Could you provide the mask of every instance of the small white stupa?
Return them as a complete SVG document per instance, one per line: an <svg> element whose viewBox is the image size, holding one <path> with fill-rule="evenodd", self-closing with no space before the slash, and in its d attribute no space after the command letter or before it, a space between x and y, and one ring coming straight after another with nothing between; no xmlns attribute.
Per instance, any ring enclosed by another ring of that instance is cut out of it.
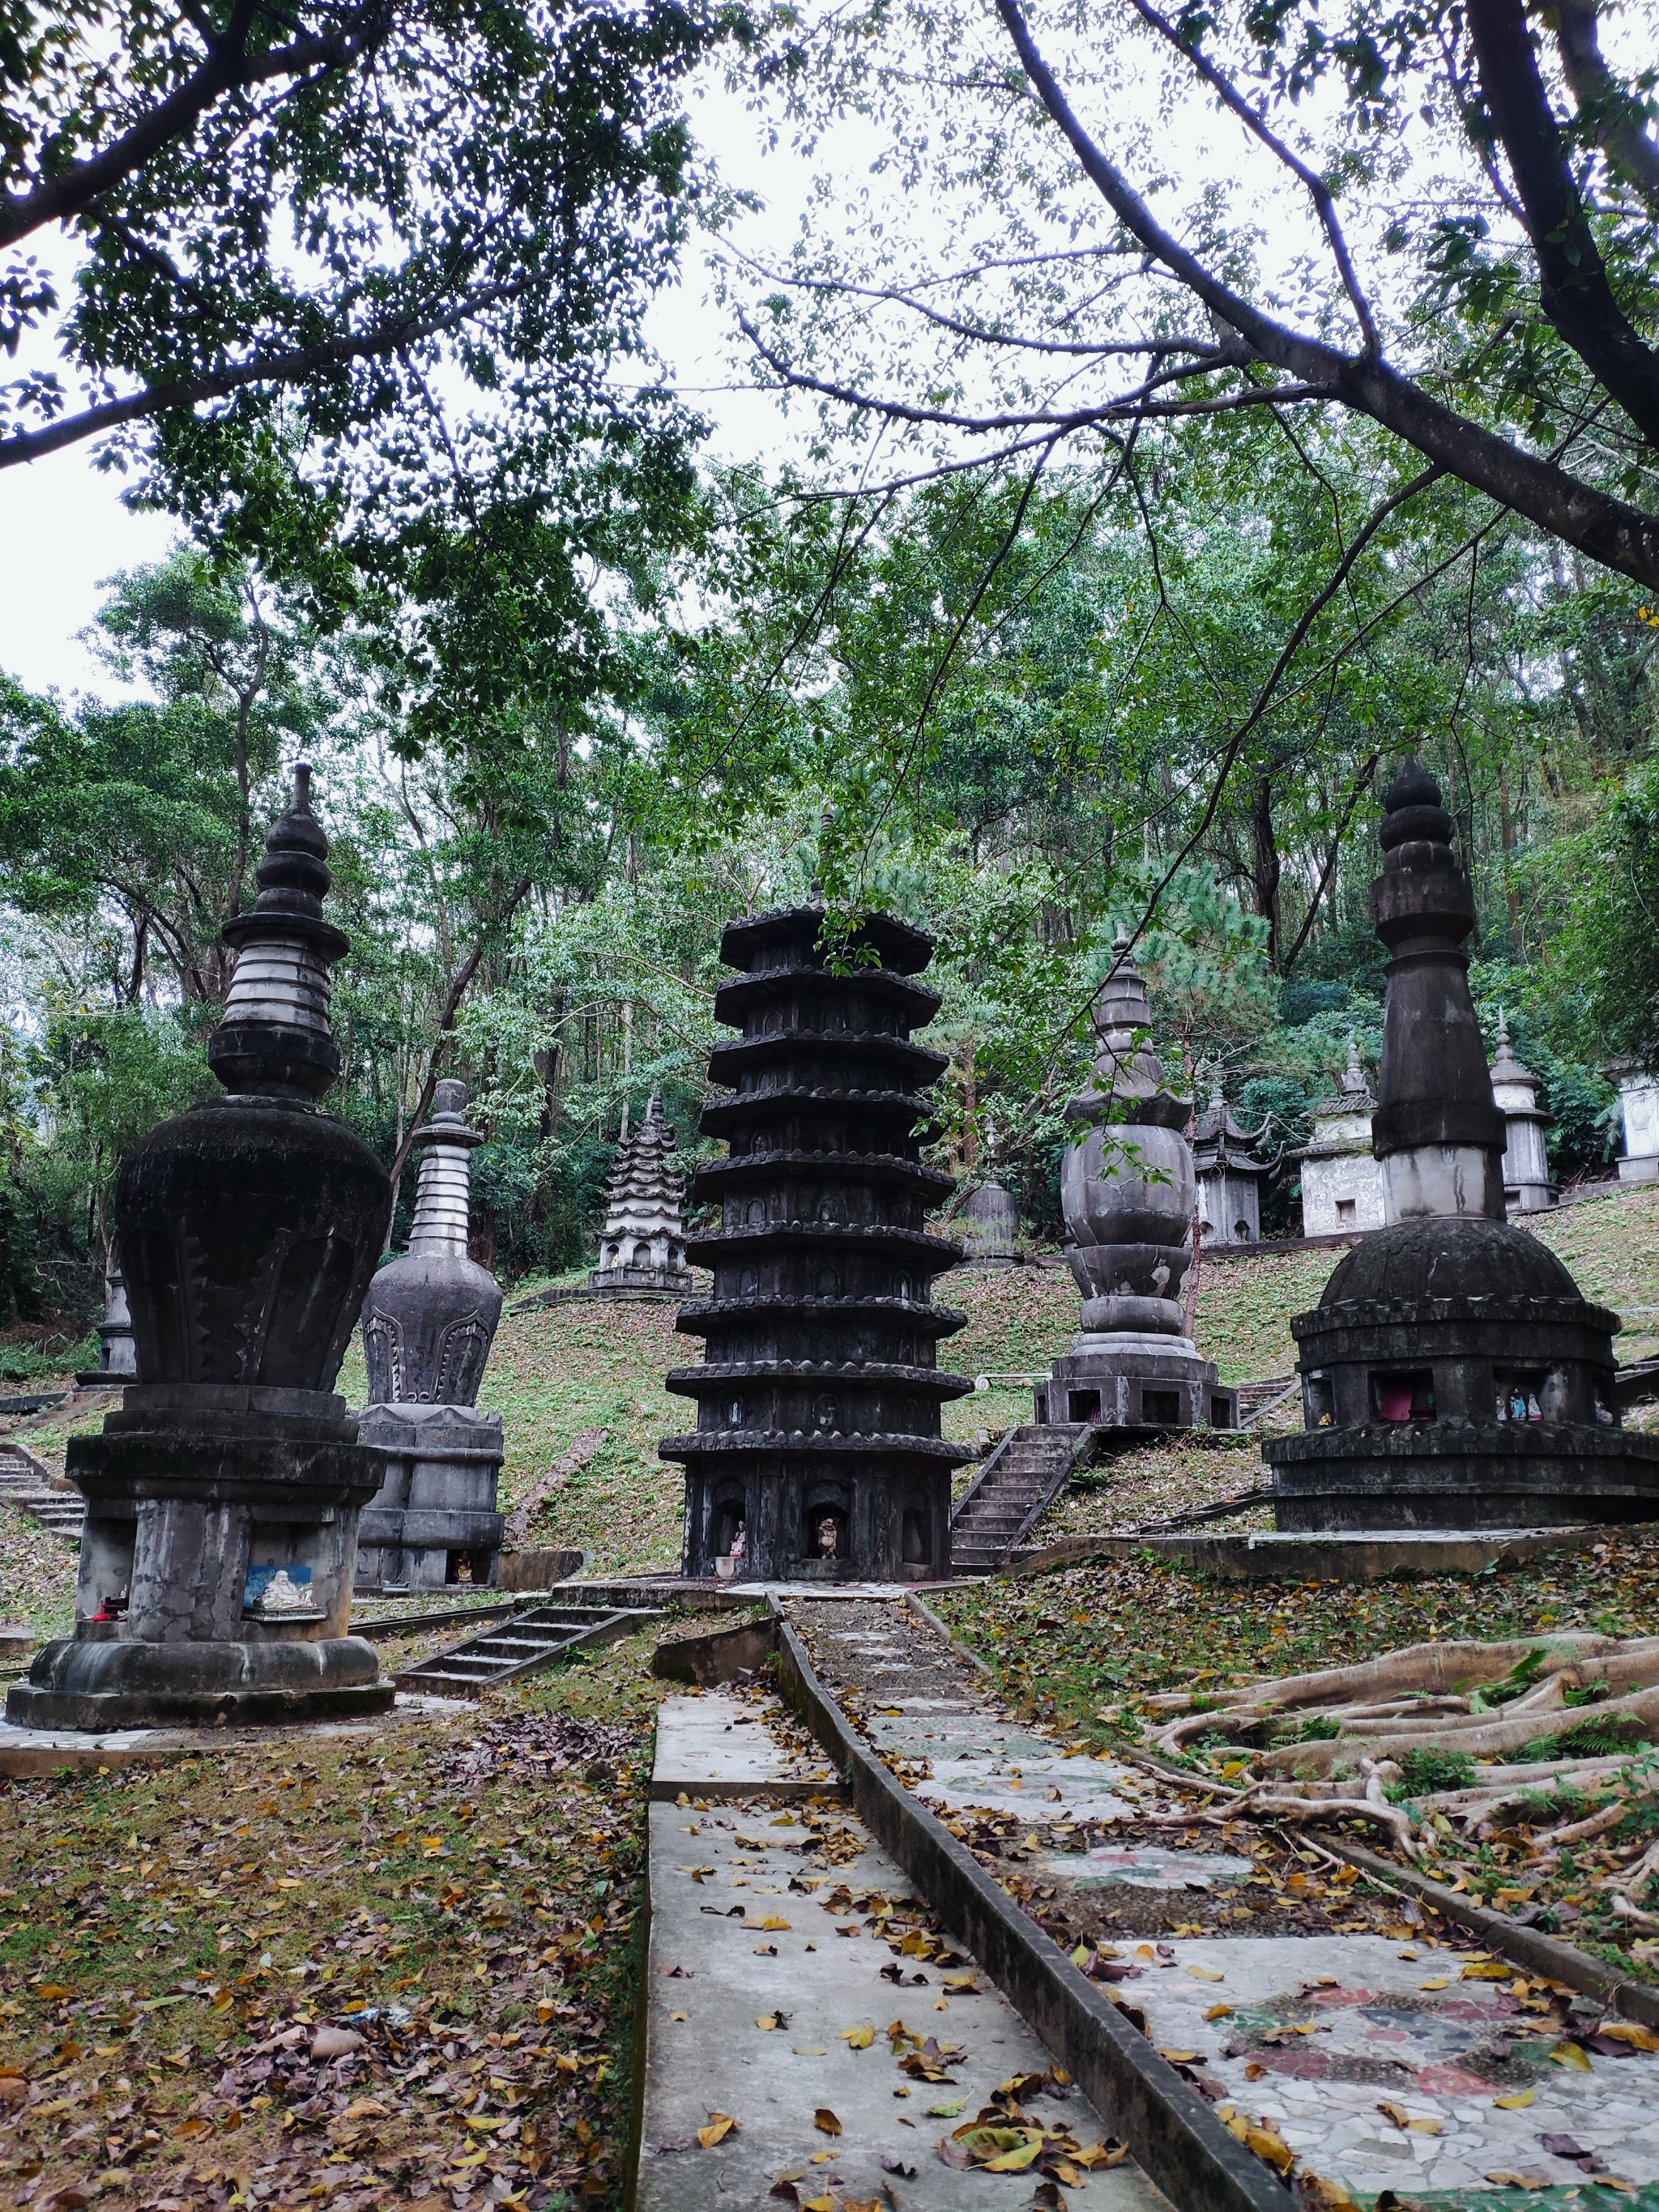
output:
<svg viewBox="0 0 1659 2212"><path fill-rule="evenodd" d="M673 1139L653 1091L643 1121L619 1146L609 1189L599 1249L599 1266L588 1274L588 1294L625 1297L659 1295L685 1296L694 1285L685 1259L681 1180L672 1162Z"/></svg>

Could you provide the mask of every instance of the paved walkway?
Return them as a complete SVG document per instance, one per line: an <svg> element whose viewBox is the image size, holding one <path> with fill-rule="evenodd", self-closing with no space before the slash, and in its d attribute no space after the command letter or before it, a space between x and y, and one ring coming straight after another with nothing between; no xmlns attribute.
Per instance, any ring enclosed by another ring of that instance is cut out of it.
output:
<svg viewBox="0 0 1659 2212"><path fill-rule="evenodd" d="M1077 2091L1053 2076L1048 2054L969 1958L913 1899L901 1871L823 1782L801 1802L802 1773L824 1772L811 1746L769 1693L726 1690L666 1701L660 1711L650 1832L650 1938L644 2100L636 2212L773 2212L792 2204L826 2212L1024 2212L1045 2168L995 2173L947 2165L939 2148L993 2104L1006 2127L1016 2112L1050 2143L1047 2170L1087 2173L1087 2212L1169 2212L1167 2201L1131 2162L1103 2163L1100 2118Z"/></svg>
<svg viewBox="0 0 1659 2212"><path fill-rule="evenodd" d="M822 1680L904 1781L1094 1977L1103 1981L1239 2132L1256 2129L1276 2159L1341 2193L1394 2212L1496 2212L1498 2206L1659 2210L1659 2061L1592 2001L1528 1978L1474 1948L1431 1937L1416 1907L1368 1890L1315 1849L1243 1822L1187 1826L1200 1802L1135 1767L1080 1754L1000 1711L981 1677L900 1601L834 1608L797 1601L789 1609Z"/></svg>

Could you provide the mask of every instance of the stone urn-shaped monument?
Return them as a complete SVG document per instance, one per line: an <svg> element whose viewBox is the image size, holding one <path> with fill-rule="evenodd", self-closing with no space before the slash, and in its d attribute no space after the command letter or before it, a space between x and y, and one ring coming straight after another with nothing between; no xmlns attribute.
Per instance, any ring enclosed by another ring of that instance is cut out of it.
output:
<svg viewBox="0 0 1659 2212"><path fill-rule="evenodd" d="M258 900L223 932L239 958L223 1017L209 1042L209 1060L227 1093L161 1125L121 1164L113 1206L142 1380L129 1385L100 1434L71 1440L67 1468L87 1499L75 1633L46 1645L6 1708L14 1723L81 1729L307 1718L375 1710L392 1701L371 1644L347 1633L359 1510L376 1489L380 1466L332 1385L389 1223L386 1173L362 1140L316 1105L339 1068L329 1021L329 971L347 942L323 917L326 842L308 805L309 769L300 768L292 806L273 826L258 872Z"/></svg>
<svg viewBox="0 0 1659 2212"><path fill-rule="evenodd" d="M690 1292L694 1281L685 1264L685 1240L679 1176L673 1164L673 1137L653 1091L643 1121L619 1146L608 1191L599 1249L600 1265L588 1275L588 1293L615 1297L683 1297Z"/></svg>
<svg viewBox="0 0 1659 2212"><path fill-rule="evenodd" d="M491 1274L468 1257L471 1149L483 1140L464 1121L465 1085L448 1079L436 1085L431 1120L413 1139L422 1149L408 1252L374 1275L363 1306L362 1331L370 1401L362 1423L362 1441L383 1454L384 1480L359 1523L356 1583L360 1590L494 1583L503 1535L496 1498L504 1444L501 1415L476 1412L476 1400L502 1305L502 1292Z"/></svg>
<svg viewBox="0 0 1659 2212"><path fill-rule="evenodd" d="M927 1578L948 1572L951 1471L971 1455L940 1438L940 1405L972 1385L936 1369L936 1341L963 1326L963 1316L931 1304L930 1279L960 1259L960 1248L926 1231L926 1214L949 1194L951 1179L921 1164L913 1129L947 1060L909 1040L938 1009L938 996L916 980L933 949L927 934L887 915L869 915L828 954L820 942L823 910L805 906L731 923L722 937L721 960L744 973L718 992L715 1015L743 1034L711 1054L710 1075L734 1095L703 1109L702 1132L729 1140L728 1157L699 1170L692 1194L720 1207L720 1224L689 1242L690 1258L714 1268L713 1297L683 1307L677 1326L707 1340L706 1364L672 1372L666 1387L698 1401L697 1430L664 1440L662 1455L686 1465L684 1568L695 1577Z"/></svg>
<svg viewBox="0 0 1659 2212"><path fill-rule="evenodd" d="M1375 927L1391 953L1374 1145L1382 1169L1389 1220L1340 1261L1316 1310L1294 1318L1307 1433L1267 1441L1278 1526L1285 1530L1492 1529L1642 1520L1659 1516L1659 1439L1620 1427L1613 1395L1615 1315L1583 1299L1560 1259L1504 1216L1505 1119L1495 1103L1462 949L1475 920L1468 882L1452 848L1453 823L1431 779L1413 762L1384 797L1383 871L1372 892Z"/></svg>
<svg viewBox="0 0 1659 2212"><path fill-rule="evenodd" d="M1018 1206L1012 1193L994 1181L980 1185L964 1198L951 1224L963 1248L966 1265L971 1267L999 1267L1016 1266L1020 1261Z"/></svg>
<svg viewBox="0 0 1659 2212"><path fill-rule="evenodd" d="M1237 1426L1237 1393L1224 1387L1188 1337L1181 1290L1191 1258L1195 1190L1193 1155L1185 1133L1190 1102L1164 1089L1161 1066L1146 1042L1151 1019L1144 984L1121 937L1112 969L1094 1004L1094 1080L1066 1109L1087 1132L1062 1158L1061 1200L1069 1237L1066 1259L1083 1296L1082 1333L1036 1391L1038 1422L1161 1429Z"/></svg>

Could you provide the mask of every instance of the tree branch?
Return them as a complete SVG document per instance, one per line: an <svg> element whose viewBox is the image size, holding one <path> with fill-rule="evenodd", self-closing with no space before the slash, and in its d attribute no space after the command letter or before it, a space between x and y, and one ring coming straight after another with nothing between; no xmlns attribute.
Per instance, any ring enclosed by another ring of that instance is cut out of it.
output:
<svg viewBox="0 0 1659 2212"><path fill-rule="evenodd" d="M1443 404L1380 360L1351 356L1286 327L1236 292L1169 232L1079 122L1033 40L1017 0L997 0L998 11L1034 91L1074 151L1085 174L1141 246L1261 356L1332 399L1378 422L1450 473L1583 551L1604 566L1659 589L1659 519L1578 480L1552 462L1529 454Z"/></svg>
<svg viewBox="0 0 1659 2212"><path fill-rule="evenodd" d="M1645 128L1643 106L1616 80L1600 52L1595 0L1556 0L1557 42L1565 75L1577 100L1582 122L1612 165L1636 187L1656 214L1659 214L1659 146Z"/></svg>
<svg viewBox="0 0 1659 2212"><path fill-rule="evenodd" d="M196 378L152 386L118 400L100 403L36 431L16 432L0 438L0 469L28 462L87 439L177 409L191 408L259 384L289 385L302 382L320 370L359 360L380 357L456 327L510 296L515 286L483 288L441 313L409 314L362 331L283 353L261 356Z"/></svg>
<svg viewBox="0 0 1659 2212"><path fill-rule="evenodd" d="M1635 423L1650 446L1659 451L1659 357L1643 342L1616 300L1546 93L1521 0L1468 0L1467 15L1485 100L1515 179L1539 267L1540 301L1551 324Z"/></svg>
<svg viewBox="0 0 1659 2212"><path fill-rule="evenodd" d="M0 247L12 246L38 228L76 216L168 144L183 137L223 94L278 79L342 66L379 45L389 28L390 15L380 6L366 10L361 19L367 29L358 37L338 32L295 41L289 46L250 56L245 42L257 10L254 0L238 0L229 24L194 73L105 149L23 193L0 198Z"/></svg>

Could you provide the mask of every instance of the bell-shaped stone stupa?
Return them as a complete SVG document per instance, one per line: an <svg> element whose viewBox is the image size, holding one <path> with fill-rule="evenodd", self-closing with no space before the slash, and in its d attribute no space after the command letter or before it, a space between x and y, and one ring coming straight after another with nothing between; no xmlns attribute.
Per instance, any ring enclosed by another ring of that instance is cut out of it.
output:
<svg viewBox="0 0 1659 2212"><path fill-rule="evenodd" d="M1112 968L1092 1010L1097 1039L1093 1081L1066 1109L1087 1132L1062 1158L1060 1196L1069 1237L1066 1259L1083 1296L1082 1333L1035 1394L1039 1422L1168 1429L1237 1426L1237 1393L1219 1384L1214 1365L1200 1358L1188 1336L1180 1291L1191 1259L1195 1188L1192 1151L1185 1133L1191 1103L1164 1088L1162 1068L1147 1042L1151 1017L1144 984L1121 933Z"/></svg>
<svg viewBox="0 0 1659 2212"><path fill-rule="evenodd" d="M662 1455L686 1464L685 1571L694 1576L736 1570L740 1577L923 1578L948 1571L951 1470L971 1455L940 1438L940 1404L972 1386L936 1369L936 1340L963 1326L963 1317L931 1304L930 1279L960 1258L960 1248L926 1231L926 1214L951 1192L950 1178L921 1164L914 1130L946 1060L909 1038L938 1010L938 996L915 979L933 949L927 934L887 915L866 915L845 945L822 945L823 909L804 906L731 923L722 937L721 960L744 973L718 992L715 1015L743 1033L712 1053L709 1073L734 1094L703 1109L702 1133L729 1139L729 1156L699 1170L693 1195L720 1207L720 1225L690 1241L690 1256L714 1269L714 1297L683 1308L677 1325L707 1340L706 1364L672 1372L667 1388L698 1401L696 1431L664 1440Z"/></svg>
<svg viewBox="0 0 1659 2212"><path fill-rule="evenodd" d="M680 1177L673 1164L673 1136L653 1091L643 1121L619 1146L607 1194L598 1268L589 1273L587 1288L592 1294L619 1297L685 1297L694 1285L686 1264Z"/></svg>
<svg viewBox="0 0 1659 2212"><path fill-rule="evenodd" d="M338 1071L329 1017L329 971L347 942L324 918L326 842L308 804L309 770L299 769L291 808L273 825L258 873L258 900L223 932L240 956L223 1018L209 1042L209 1060L227 1093L160 1126L120 1166L113 1206L140 1376L97 1434L70 1441L67 1469L87 1498L75 1634L47 1644L8 1701L8 1718L26 1725L82 1729L298 1719L380 1709L392 1701L370 1643L347 1633L359 1510L376 1489L380 1468L332 1384L386 1232L392 1197L385 1170L361 1139L315 1105Z"/></svg>
<svg viewBox="0 0 1659 2212"><path fill-rule="evenodd" d="M1391 952L1374 1145L1384 1174L1389 1218L1337 1265L1316 1310L1294 1318L1307 1432L1263 1443L1273 1475L1275 1518L1280 1529L1516 1528L1659 1518L1659 1439L1620 1427L1613 1392L1616 1316L1583 1299L1565 1265L1532 1235L1504 1220L1504 1117L1495 1104L1462 949L1475 920L1468 879L1452 848L1453 823L1431 779L1413 762L1384 796L1383 872L1372 893L1375 927Z"/></svg>
<svg viewBox="0 0 1659 2212"><path fill-rule="evenodd" d="M503 1300L493 1275L469 1258L470 1151L483 1140L463 1120L466 1089L457 1080L436 1085L431 1121L414 1134L422 1153L408 1253L375 1275L364 1304L362 1329L370 1402L362 1421L362 1440L385 1455L385 1479L360 1523L356 1587L367 1589L494 1583L503 1533L497 1497L503 1446L501 1416L474 1410Z"/></svg>

